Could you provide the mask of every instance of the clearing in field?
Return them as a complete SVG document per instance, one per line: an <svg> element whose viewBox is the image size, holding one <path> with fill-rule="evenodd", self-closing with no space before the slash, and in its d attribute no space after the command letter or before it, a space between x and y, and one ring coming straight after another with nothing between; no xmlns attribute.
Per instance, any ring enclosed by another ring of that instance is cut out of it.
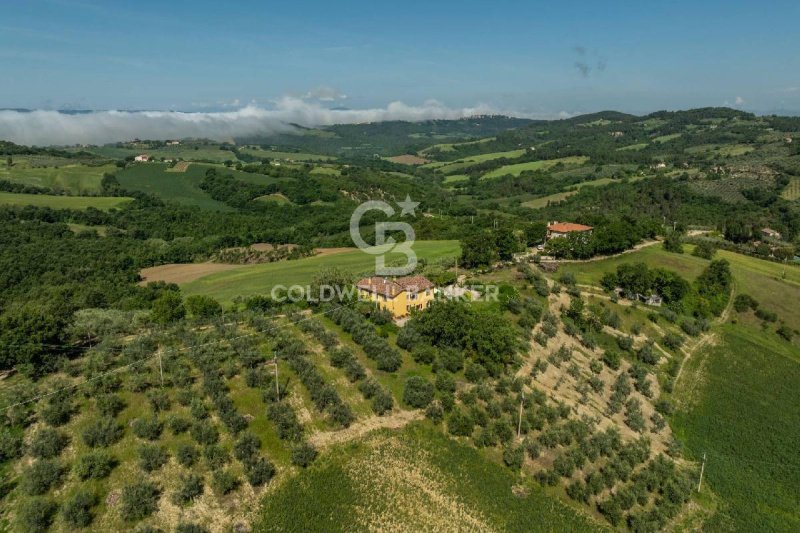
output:
<svg viewBox="0 0 800 533"><path fill-rule="evenodd" d="M409 165L421 165L425 164L429 162L429 160L415 155L407 154L402 155L389 157L385 158L389 161L400 164Z"/></svg>
<svg viewBox="0 0 800 533"><path fill-rule="evenodd" d="M0 166L0 179L22 184L50 188L56 190L65 190L75 194L95 193L100 191L100 184L103 174L116 172L117 167L113 165L92 166L71 162L67 164L60 164L54 161L46 161L52 165L46 167L38 166L37 160L33 157L29 158L15 157L11 169L4 165ZM61 163L72 161L67 159L60 159Z"/></svg>
<svg viewBox="0 0 800 533"><path fill-rule="evenodd" d="M142 279L141 284L145 284L152 282L162 281L166 283L171 283L180 284L187 283L214 273L226 271L244 267L244 265L239 265L205 262L207 263L169 264L146 268L140 271L140 275Z"/></svg>
<svg viewBox="0 0 800 533"><path fill-rule="evenodd" d="M167 169L166 171L169 172L180 172L178 173L186 172L189 167L191 163L192 162L185 161L181 161L177 163L172 167Z"/></svg>
<svg viewBox="0 0 800 533"><path fill-rule="evenodd" d="M228 303L236 296L259 295L268 294L275 285L289 286L295 284L306 286L322 268L335 267L343 269L355 274L374 272L375 257L359 250L354 250L327 256L316 256L295 260L247 266L233 270L209 275L183 285L182 288L186 295L199 294L206 294ZM460 252L459 241L415 241L413 248L419 258L433 262L458 256ZM402 255L388 252L387 264L405 259Z"/></svg>
<svg viewBox="0 0 800 533"><path fill-rule="evenodd" d="M517 177L522 173L528 171L543 170L547 170L559 164L568 165L580 165L586 162L590 158L583 156L572 156L550 160L545 160L521 163L506 165L485 174L480 179L489 179L506 175L512 175Z"/></svg>
<svg viewBox="0 0 800 533"><path fill-rule="evenodd" d="M434 168L442 173L446 173L465 169L469 167L483 162L502 158L515 159L525 154L527 150L520 149L503 152L495 152L471 156L448 162L442 162L442 161L430 163L424 167L429 168Z"/></svg>
<svg viewBox="0 0 800 533"><path fill-rule="evenodd" d="M792 177L789 183L784 190L782 194L782 197L788 200L793 201L800 199L800 177Z"/></svg>
<svg viewBox="0 0 800 533"><path fill-rule="evenodd" d="M559 501L530 479L520 479L503 466L489 460L477 450L445 436L425 422L417 422L398 433L384 430L371 434L363 442L335 446L310 467L297 473L265 498L260 518L253 526L256 531L485 531L601 531L605 529Z"/></svg>
<svg viewBox="0 0 800 533"><path fill-rule="evenodd" d="M132 201L132 198L124 197L103 197L81 196L64 196L29 194L23 194L0 192L0 204L5 205L24 206L49 207L55 209L71 209L84 210L91 207L101 210L107 210L120 207L126 203Z"/></svg>
<svg viewBox="0 0 800 533"><path fill-rule="evenodd" d="M239 171L222 166L209 164L191 163L184 172L172 172L165 163L150 163L130 166L117 174L120 184L126 189L139 191L154 195L166 201L223 211L230 211L230 207L211 198L199 186L209 168L216 168L221 175L232 175L238 180L260 184L276 183L290 178L275 178L263 175Z"/></svg>

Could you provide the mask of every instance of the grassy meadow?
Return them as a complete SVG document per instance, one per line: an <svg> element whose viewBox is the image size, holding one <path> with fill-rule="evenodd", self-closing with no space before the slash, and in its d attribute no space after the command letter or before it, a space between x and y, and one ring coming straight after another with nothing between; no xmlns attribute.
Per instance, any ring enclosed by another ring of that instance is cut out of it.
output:
<svg viewBox="0 0 800 533"><path fill-rule="evenodd" d="M400 432L381 431L370 435L362 442L339 445L329 451L310 467L284 483L265 499L259 520L254 525L255 531L282 531L286 532L367 530L379 524L383 530L424 531L605 531L603 526L590 520L548 494L536 482L522 480L498 463L488 460L480 451L445 436L426 422L410 424ZM511 490L517 484L524 485L527 494L517 498ZM346 524L340 518L344 516L349 517Z"/></svg>
<svg viewBox="0 0 800 533"><path fill-rule="evenodd" d="M706 454L706 484L721 500L717 511L705 525L708 531L800 531L800 464L796 446L800 439L800 412L795 408L797 400L797 384L800 380L800 350L777 336L738 324L725 324L720 331L720 338L716 344L693 356L676 388L676 396L684 403L673 421L673 428L693 459L700 460Z"/></svg>
<svg viewBox="0 0 800 533"><path fill-rule="evenodd" d="M100 183L104 173L114 173L118 168L114 165L109 164L97 166L92 166L76 163L68 159L61 159L60 163L69 162L69 164L59 164L55 161L45 161L51 165L41 167L34 157L16 157L12 166L0 165L0 179L22 184L59 190L67 190L74 194L94 193L100 191Z"/></svg>
<svg viewBox="0 0 800 533"><path fill-rule="evenodd" d="M190 164L185 172L177 172L170 169L167 164L159 163L133 164L117 174L117 178L122 186L127 189L153 194L166 201L224 211L230 211L230 207L213 199L204 192L199 186L209 168L217 168L220 173L233 175L236 179L253 183L262 184L272 183L281 179L267 176L239 171L222 166L196 163Z"/></svg>
<svg viewBox="0 0 800 533"><path fill-rule="evenodd" d="M72 209L83 210L91 207L102 210L107 210L119 207L130 201L132 198L120 197L63 196L32 194L24 194L0 192L0 204L4 205L21 206L49 207L55 209Z"/></svg>
<svg viewBox="0 0 800 533"><path fill-rule="evenodd" d="M354 250L331 255L320 255L309 258L248 266L238 269L212 274L182 286L185 295L205 294L226 302L231 301L234 297L269 293L275 285L309 284L321 269L331 267L343 269L356 274L364 273L374 269L375 257L359 250ZM456 257L460 252L459 242L455 241L416 241L413 248L419 258L432 262L442 259ZM390 252L387 256L387 265L394 261L403 261L404 255Z"/></svg>
<svg viewBox="0 0 800 533"><path fill-rule="evenodd" d="M589 158L582 156L573 156L556 159L536 161L506 165L482 175L482 179L489 179L506 175L519 176L522 172L540 170L548 170L559 164L570 165L579 165L586 162Z"/></svg>

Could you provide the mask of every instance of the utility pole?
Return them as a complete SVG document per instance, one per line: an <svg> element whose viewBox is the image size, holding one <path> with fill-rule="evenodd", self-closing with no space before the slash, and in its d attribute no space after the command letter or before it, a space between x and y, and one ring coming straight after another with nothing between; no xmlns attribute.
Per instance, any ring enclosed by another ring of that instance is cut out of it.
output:
<svg viewBox="0 0 800 533"><path fill-rule="evenodd" d="M280 401L279 381L278 368L278 361L276 356L270 363L274 365L275 373L276 398L277 401Z"/></svg>
<svg viewBox="0 0 800 533"><path fill-rule="evenodd" d="M704 468L706 460L706 454L704 451L703 458L703 463L702 461L700 476L697 490L699 493L701 489L703 476L704 472Z"/></svg>
<svg viewBox="0 0 800 533"><path fill-rule="evenodd" d="M522 392L521 395L519 414L518 425L518 433L517 435L518 441L521 437L521 426L523 410L524 398L524 392Z"/></svg>

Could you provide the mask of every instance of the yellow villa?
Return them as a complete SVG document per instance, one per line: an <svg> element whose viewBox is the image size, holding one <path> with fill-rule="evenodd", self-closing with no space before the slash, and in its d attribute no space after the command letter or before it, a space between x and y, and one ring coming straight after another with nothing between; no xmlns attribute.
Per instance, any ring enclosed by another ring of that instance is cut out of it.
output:
<svg viewBox="0 0 800 533"><path fill-rule="evenodd" d="M388 310L395 319L407 316L413 311L420 311L430 306L434 299L434 284L423 276L413 276L391 279L375 276L359 280L356 285L362 299L374 302L379 308Z"/></svg>

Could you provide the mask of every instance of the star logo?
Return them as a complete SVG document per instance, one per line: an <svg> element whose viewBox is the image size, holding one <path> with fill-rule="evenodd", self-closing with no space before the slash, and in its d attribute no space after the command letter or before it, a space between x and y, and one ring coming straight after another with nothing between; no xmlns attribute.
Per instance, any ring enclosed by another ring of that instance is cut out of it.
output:
<svg viewBox="0 0 800 533"><path fill-rule="evenodd" d="M402 208L401 212L401 216L405 216L406 214L410 214L416 218L415 209L421 202L413 202L408 194L403 202L398 202L397 205Z"/></svg>

